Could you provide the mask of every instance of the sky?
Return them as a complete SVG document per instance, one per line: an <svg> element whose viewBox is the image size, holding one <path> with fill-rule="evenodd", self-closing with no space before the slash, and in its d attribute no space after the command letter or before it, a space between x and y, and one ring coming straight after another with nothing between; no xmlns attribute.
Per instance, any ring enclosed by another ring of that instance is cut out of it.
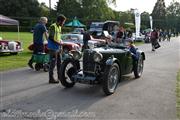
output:
<svg viewBox="0 0 180 120"><path fill-rule="evenodd" d="M117 1L117 5L116 6L110 5L111 8L118 11L124 11L132 9L130 8L137 9L141 12L145 12L144 11L151 13L157 0L115 0ZM59 0L51 0L51 7L54 8L54 6L57 4L55 3ZM48 7L49 5L49 0L38 0L41 4L41 2L45 2ZM171 4L169 3L173 1L171 0L164 0L165 2L166 7ZM180 0L175 0L179 2L180 2Z"/></svg>

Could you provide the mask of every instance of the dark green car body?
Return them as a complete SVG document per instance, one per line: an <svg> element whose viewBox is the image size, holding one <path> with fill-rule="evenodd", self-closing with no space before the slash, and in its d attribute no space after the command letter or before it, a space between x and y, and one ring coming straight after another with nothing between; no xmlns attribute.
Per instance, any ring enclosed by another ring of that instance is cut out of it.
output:
<svg viewBox="0 0 180 120"><path fill-rule="evenodd" d="M105 46L97 47L98 48L88 49L84 50L83 55L83 59L79 60L73 58L69 58L62 63L61 72L62 70L61 74L62 78L60 80L62 84L66 87L72 87L75 83L96 84L102 84L105 94L108 95L113 94L117 86L117 84L120 80L122 75L125 75L134 72L135 77L137 78L141 76L143 69L143 62L145 59L145 55L143 51L137 50L137 54L139 55L139 59L137 60L133 59L132 54L127 47L122 46L106 45ZM99 61L95 61L95 55L98 55L97 54L101 56ZM66 70L67 67L69 63L71 63L73 67L68 70ZM68 83L67 78L69 78L72 83Z"/></svg>
<svg viewBox="0 0 180 120"><path fill-rule="evenodd" d="M84 51L83 64L83 71L86 73L90 72L95 74L96 70L97 69L89 69L93 67L93 65L95 66L100 65L101 69L101 71L102 73L107 65L112 65L115 61L120 67L121 75L127 74L132 72L133 64L132 65L133 61L130 51L127 48L123 47L118 48L108 47L99 47L101 48L97 48L90 50L92 49L86 49L88 50ZM103 59L98 63L97 63L93 61L93 57L90 57L90 55L95 53L98 52L102 54L103 55Z"/></svg>

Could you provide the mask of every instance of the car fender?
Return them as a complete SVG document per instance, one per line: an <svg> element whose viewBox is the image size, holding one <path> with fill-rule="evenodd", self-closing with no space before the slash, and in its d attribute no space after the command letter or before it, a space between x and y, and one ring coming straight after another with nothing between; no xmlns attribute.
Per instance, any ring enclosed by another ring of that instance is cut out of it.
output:
<svg viewBox="0 0 180 120"><path fill-rule="evenodd" d="M121 78L121 70L122 72L120 62L117 58L114 58L113 56L109 58L106 62L106 66L110 66L109 67L113 65L115 63L117 63L119 67L120 75Z"/></svg>
<svg viewBox="0 0 180 120"><path fill-rule="evenodd" d="M119 63L117 61L119 60L116 58L114 58L114 56L111 57L106 60L106 65L111 65L109 66L113 65L114 62Z"/></svg>
<svg viewBox="0 0 180 120"><path fill-rule="evenodd" d="M144 52L141 52L142 57L143 55L143 60L145 60L146 59L145 54Z"/></svg>
<svg viewBox="0 0 180 120"><path fill-rule="evenodd" d="M136 51L141 55L143 56L143 60L145 60L146 59L145 54L143 51L140 50Z"/></svg>

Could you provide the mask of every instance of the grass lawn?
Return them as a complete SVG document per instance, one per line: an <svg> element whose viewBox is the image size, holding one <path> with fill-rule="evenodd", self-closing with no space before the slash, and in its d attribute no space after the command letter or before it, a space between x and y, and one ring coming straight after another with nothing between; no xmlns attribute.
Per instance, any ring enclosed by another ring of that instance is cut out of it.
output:
<svg viewBox="0 0 180 120"><path fill-rule="evenodd" d="M144 44L145 43L141 41L139 42L140 41L133 43L137 46Z"/></svg>
<svg viewBox="0 0 180 120"><path fill-rule="evenodd" d="M1 54L0 57L0 71L2 71L12 69L23 67L27 66L27 63L31 56L31 52L29 51L27 47L32 43L32 33L24 32L20 32L20 41L22 42L23 52L18 53L18 55L10 55L9 53L7 54ZM4 39L12 40L16 40L18 39L17 34L17 32L0 32L0 36Z"/></svg>
<svg viewBox="0 0 180 120"><path fill-rule="evenodd" d="M177 76L177 82L176 89L177 101L176 105L177 111L177 116L180 120L180 69Z"/></svg>

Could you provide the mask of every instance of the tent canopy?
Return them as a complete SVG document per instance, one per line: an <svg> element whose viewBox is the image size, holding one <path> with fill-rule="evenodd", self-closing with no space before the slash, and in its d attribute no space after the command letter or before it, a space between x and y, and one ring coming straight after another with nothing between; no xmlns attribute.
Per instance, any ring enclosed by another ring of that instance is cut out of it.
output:
<svg viewBox="0 0 180 120"><path fill-rule="evenodd" d="M12 19L8 17L4 16L0 14L0 25L16 25L18 30L18 41L19 39L19 21Z"/></svg>
<svg viewBox="0 0 180 120"><path fill-rule="evenodd" d="M0 25L17 25L18 27L19 23L18 21L7 17L0 14Z"/></svg>
<svg viewBox="0 0 180 120"><path fill-rule="evenodd" d="M75 17L72 22L70 22L66 24L65 25L65 26L70 27L85 27L85 25L83 24Z"/></svg>

